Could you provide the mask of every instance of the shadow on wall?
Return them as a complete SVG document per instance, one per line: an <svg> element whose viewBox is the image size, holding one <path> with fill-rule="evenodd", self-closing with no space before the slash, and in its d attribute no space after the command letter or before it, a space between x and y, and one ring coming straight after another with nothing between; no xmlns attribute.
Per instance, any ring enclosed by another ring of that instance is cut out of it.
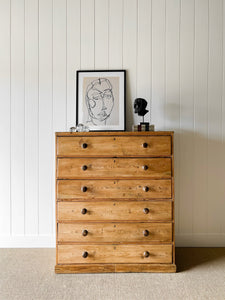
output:
<svg viewBox="0 0 225 300"><path fill-rule="evenodd" d="M180 272L188 270L200 265L204 265L204 267L212 267L212 263L216 265L220 265L223 261L224 264L225 258L225 248L176 248L176 259L177 271Z"/></svg>
<svg viewBox="0 0 225 300"><path fill-rule="evenodd" d="M174 163L175 171L175 201L176 232L191 234L207 233L218 234L225 232L225 221L223 213L225 210L225 186L224 182L225 178L225 145L222 134L222 117L216 109L210 112L211 116L207 118L207 109L203 106L202 111L198 108L194 113L193 104L190 108L190 102L181 106L174 104L167 104L165 111L167 117L165 121L166 126L165 130L174 130L174 149L175 159Z"/></svg>
<svg viewBox="0 0 225 300"><path fill-rule="evenodd" d="M133 105L134 99L132 99L131 94L130 77L128 70L126 73L126 129L127 131L131 131L132 130L132 126L134 123L134 114Z"/></svg>
<svg viewBox="0 0 225 300"><path fill-rule="evenodd" d="M174 163L175 179L175 231L181 235L186 234L190 236L197 234L205 234L206 245L209 238L206 234L220 234L225 232L225 220L223 212L225 211L225 186L224 182L225 178L225 145L222 128L222 112L216 107L208 113L207 103L193 107L193 101L188 101L188 99L183 99L181 105L167 100L165 106L160 102L157 107L153 100L153 108L154 122L157 131L159 129L171 130L175 132L174 139L174 149L175 159ZM127 78L126 89L127 93L126 112L127 119L126 123L128 131L132 129L132 124L139 122L138 116L135 116L133 110L133 100L131 96L132 87L130 85L129 72L127 72ZM178 100L178 95L174 93L174 99ZM164 129L162 126L162 121L165 125Z"/></svg>

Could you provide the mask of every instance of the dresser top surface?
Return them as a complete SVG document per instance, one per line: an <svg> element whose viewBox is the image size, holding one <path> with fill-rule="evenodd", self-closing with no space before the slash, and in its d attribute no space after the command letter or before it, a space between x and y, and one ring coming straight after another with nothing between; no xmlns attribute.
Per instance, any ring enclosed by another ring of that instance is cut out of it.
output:
<svg viewBox="0 0 225 300"><path fill-rule="evenodd" d="M122 132L116 131L112 132L112 131L99 132L95 132L91 131L93 132L56 132L55 135L59 137L62 136L72 136L70 137L77 136L147 136L145 135L154 136L170 136L174 134L174 132L172 131L154 131L136 132Z"/></svg>

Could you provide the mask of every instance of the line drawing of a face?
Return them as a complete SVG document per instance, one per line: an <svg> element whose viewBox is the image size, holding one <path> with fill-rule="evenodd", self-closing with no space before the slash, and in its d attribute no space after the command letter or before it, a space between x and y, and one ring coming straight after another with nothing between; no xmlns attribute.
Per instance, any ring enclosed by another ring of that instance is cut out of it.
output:
<svg viewBox="0 0 225 300"><path fill-rule="evenodd" d="M108 79L106 78L98 78L90 83L87 87L86 92L85 98L88 111L89 118L88 122L92 122L93 125L105 125L107 120L110 116L114 105L114 98L112 89L113 89L112 85Z"/></svg>

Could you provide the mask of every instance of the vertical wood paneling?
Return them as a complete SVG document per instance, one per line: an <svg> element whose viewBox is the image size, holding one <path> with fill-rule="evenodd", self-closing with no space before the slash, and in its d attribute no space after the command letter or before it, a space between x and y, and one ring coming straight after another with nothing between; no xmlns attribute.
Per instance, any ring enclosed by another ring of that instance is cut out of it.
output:
<svg viewBox="0 0 225 300"><path fill-rule="evenodd" d="M224 245L222 241L225 230L224 212L225 140L225 0L20 0L0 0L0 107L1 137L4 145L1 149L0 185L1 190L0 207L0 235L15 241L14 245L25 244L26 237L28 246L37 239L42 245L54 235L54 132L67 130L75 124L75 73L79 69L127 69L127 130L131 130L132 124L139 123L141 119L133 111L133 102L136 97L142 97L152 101L152 122L157 129L175 130L175 156L176 232L179 245Z"/></svg>
<svg viewBox="0 0 225 300"><path fill-rule="evenodd" d="M76 70L80 70L80 0L67 0L67 131L71 127L75 125L76 120L75 115L76 117L76 104L75 100L76 92L75 80L76 76Z"/></svg>
<svg viewBox="0 0 225 300"><path fill-rule="evenodd" d="M39 218L39 233L40 235L52 233L51 231L51 227L53 228L51 215L54 201L52 192L54 187L53 178L53 167L54 157L53 140L54 136L53 127L53 96L52 92L53 82L52 78L53 76L53 63L52 65L53 58L52 53L53 49L52 40L52 27L53 23L52 8L52 0L39 0L39 208L38 212Z"/></svg>
<svg viewBox="0 0 225 300"><path fill-rule="evenodd" d="M180 0L166 0L166 41L165 45L166 49L166 59L165 57L166 65L166 71L165 98L165 125L166 129L175 129L179 130L180 112L179 114L180 97L179 88L180 72L179 68L180 58L180 32L179 28L180 20Z"/></svg>
<svg viewBox="0 0 225 300"><path fill-rule="evenodd" d="M109 12L108 1L110 0L95 0L95 68L98 69L107 69L108 67L108 40L109 42L108 35L109 24L108 21L108 10Z"/></svg>
<svg viewBox="0 0 225 300"><path fill-rule="evenodd" d="M67 0L54 0L53 5L53 127L55 131L62 130L66 130L67 118L67 84L66 86L67 78L67 23Z"/></svg>
<svg viewBox="0 0 225 300"><path fill-rule="evenodd" d="M67 129L67 0L54 0L53 3L53 88L53 129L54 132L58 131L62 131ZM53 226L55 221L54 214L55 207L53 199L48 200L49 206L48 204L49 223L47 227L48 232L51 232L55 226L51 227ZM55 183L54 177L55 171L55 164L53 170L53 176L52 185L56 184ZM54 148L55 144L53 141L53 148L55 154L55 150Z"/></svg>
<svg viewBox="0 0 225 300"><path fill-rule="evenodd" d="M38 42L38 0L25 0L25 234L38 234L38 144L38 131L39 133L38 124L38 55L39 55L38 51L39 47Z"/></svg>
<svg viewBox="0 0 225 300"><path fill-rule="evenodd" d="M95 68L95 42L94 44L95 36L95 21L94 17L95 7L95 1L93 0L82 0L81 3L81 57L81 69L90 69L90 70Z"/></svg>
<svg viewBox="0 0 225 300"><path fill-rule="evenodd" d="M150 110L151 90L151 28L151 1L147 0L138 0L138 22L137 29L138 27L137 38L137 92L137 96L145 99L148 101L148 105L146 109ZM148 122L150 121L150 112L145 117L145 121Z"/></svg>
<svg viewBox="0 0 225 300"><path fill-rule="evenodd" d="M0 28L4 28L1 33L0 44L0 101L0 123L1 121L0 131L1 141L4 141L4 147L1 147L0 164L0 187L1 191L0 204L0 235L10 235L10 200L11 196L10 187L10 171L11 167L10 146L10 137L11 115L10 109L11 105L10 94L10 56L11 52L10 43L10 12L11 8L10 5L10 1L6 0L0 0Z"/></svg>
<svg viewBox="0 0 225 300"><path fill-rule="evenodd" d="M221 203L224 201L224 195L222 195L223 186L220 182L222 173L221 173L223 166L221 166L221 155L225 155L221 153L222 113L222 48L222 0L214 0L216 1L209 0L209 63L208 86L208 171L208 232L211 233L220 232L221 217L220 210Z"/></svg>
<svg viewBox="0 0 225 300"><path fill-rule="evenodd" d="M194 167L194 173L193 175L194 179L193 212L193 232L200 233L205 232L207 225L207 174L208 170L207 161L207 141L208 119L207 109L208 97L207 91L208 79L208 57L209 53L208 46L209 39L208 38L208 27L209 23L208 16L208 1L200 0L195 2L195 54L194 58L195 64L195 71L194 76L195 80L194 97L195 101L194 106L195 116L194 147L194 155L193 159Z"/></svg>
<svg viewBox="0 0 225 300"><path fill-rule="evenodd" d="M122 62L123 56L123 5L123 1L119 0L108 0L109 2L109 37L108 35L109 41L109 69L122 69L123 65L123 60Z"/></svg>
<svg viewBox="0 0 225 300"><path fill-rule="evenodd" d="M176 232L178 232L179 224L179 204L180 196L179 192L180 184L179 166L180 158L180 95L180 68L179 70L180 57L180 0L167 0L166 3L166 59L166 70L165 99L165 126L166 130L175 130L176 132L174 139L174 149L176 158L174 164L174 170L176 175L175 186L175 220L176 218L175 226Z"/></svg>
<svg viewBox="0 0 225 300"><path fill-rule="evenodd" d="M11 199L12 203L11 212L12 235L24 235L25 216L24 213L25 205L24 201L25 197L25 184L24 180L25 174L25 135L24 137L25 129L24 122L25 118L24 87L25 82L24 61L25 52L24 51L24 23L25 19L24 10L24 1L11 0L11 5Z"/></svg>
<svg viewBox="0 0 225 300"><path fill-rule="evenodd" d="M133 102L137 95L137 80L136 82L137 74L137 18L138 14L137 7L137 0L124 0L123 17L123 68L127 70L127 80L126 91L127 95L126 108L126 113L129 117L126 122L127 130L130 131L132 130L132 124L134 124L137 117L133 115Z"/></svg>
<svg viewBox="0 0 225 300"><path fill-rule="evenodd" d="M193 146L194 138L193 140L194 120L194 27L195 13L194 0L181 0L181 5L180 50L180 128L181 126L180 135L180 186L179 217L179 230L183 233L192 233L193 207L193 187L194 182L193 173L193 166L191 162L193 159Z"/></svg>
<svg viewBox="0 0 225 300"><path fill-rule="evenodd" d="M225 0L223 0L223 85L222 104L222 164L220 165L224 166L225 164L225 154L224 156L225 150ZM225 231L225 218L222 218L222 222L221 231L223 234ZM221 211L222 215L224 210L225 212L225 204L223 200L222 203ZM223 168L223 171L222 178L225 178L225 168ZM225 195L225 185L223 185L223 195Z"/></svg>
<svg viewBox="0 0 225 300"><path fill-rule="evenodd" d="M165 128L165 76L165 17L166 13L165 6L165 0L152 0L152 105L153 109L152 114L152 121L154 125L155 123L156 130L161 130Z"/></svg>

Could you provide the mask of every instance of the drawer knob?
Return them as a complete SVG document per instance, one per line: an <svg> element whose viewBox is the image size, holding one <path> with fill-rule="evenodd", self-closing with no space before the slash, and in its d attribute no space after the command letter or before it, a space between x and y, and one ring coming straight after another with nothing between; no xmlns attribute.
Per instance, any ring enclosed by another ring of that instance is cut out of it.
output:
<svg viewBox="0 0 225 300"><path fill-rule="evenodd" d="M84 149L88 147L87 143L83 143L82 146L83 150Z"/></svg>
<svg viewBox="0 0 225 300"><path fill-rule="evenodd" d="M144 169L142 170L147 170L149 168L147 167L149 166L145 165L141 167Z"/></svg>
<svg viewBox="0 0 225 300"><path fill-rule="evenodd" d="M143 233L144 236L148 236L149 235L149 231L148 230L144 230Z"/></svg>
<svg viewBox="0 0 225 300"><path fill-rule="evenodd" d="M88 256L88 252L86 250L85 252L83 252L82 256L84 257L82 258L87 258Z"/></svg>
<svg viewBox="0 0 225 300"><path fill-rule="evenodd" d="M149 190L149 187L145 186L144 188L143 186L143 191L146 192L150 191Z"/></svg>
<svg viewBox="0 0 225 300"><path fill-rule="evenodd" d="M84 207L81 211L82 214L86 214L87 213L87 209L85 208Z"/></svg>
<svg viewBox="0 0 225 300"><path fill-rule="evenodd" d="M85 186L81 187L81 191L84 192L88 191L87 190L87 188L88 187Z"/></svg>
<svg viewBox="0 0 225 300"><path fill-rule="evenodd" d="M83 171L86 171L87 170L87 166L85 165L83 165L82 168Z"/></svg>
<svg viewBox="0 0 225 300"><path fill-rule="evenodd" d="M147 214L149 213L149 209L148 208L144 208L143 211L146 215Z"/></svg>
<svg viewBox="0 0 225 300"><path fill-rule="evenodd" d="M88 234L88 230L83 230L82 234L83 236L87 236Z"/></svg>
<svg viewBox="0 0 225 300"><path fill-rule="evenodd" d="M147 251L145 251L143 255L145 256L143 257L147 257L145 258L149 257L150 253Z"/></svg>
<svg viewBox="0 0 225 300"><path fill-rule="evenodd" d="M148 146L148 142L147 144L146 142L142 144L143 148L147 148Z"/></svg>

